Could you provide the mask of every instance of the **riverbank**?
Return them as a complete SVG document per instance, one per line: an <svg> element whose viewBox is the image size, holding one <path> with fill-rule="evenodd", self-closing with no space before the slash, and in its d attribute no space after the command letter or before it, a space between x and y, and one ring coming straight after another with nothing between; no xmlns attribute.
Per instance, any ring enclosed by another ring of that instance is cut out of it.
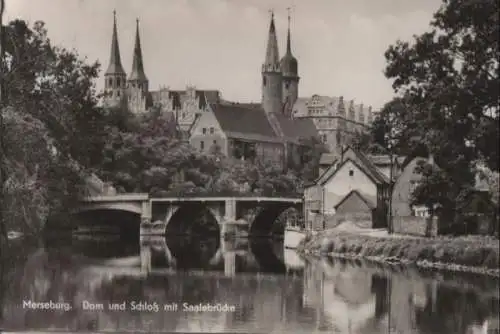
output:
<svg viewBox="0 0 500 334"><path fill-rule="evenodd" d="M346 231L333 229L321 232L313 236L309 236L301 242L297 250L304 255L330 256L351 259L363 259L382 263L412 265L422 268L477 273L496 277L500 277L499 254L499 240L492 237L480 236L446 237L428 238L397 235L390 235L382 233L361 233L353 231Z"/></svg>

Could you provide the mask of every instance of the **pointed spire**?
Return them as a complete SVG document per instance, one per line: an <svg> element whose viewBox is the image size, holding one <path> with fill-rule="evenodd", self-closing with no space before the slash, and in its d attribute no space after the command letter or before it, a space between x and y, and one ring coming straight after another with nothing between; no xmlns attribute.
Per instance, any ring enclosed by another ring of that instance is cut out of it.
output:
<svg viewBox="0 0 500 334"><path fill-rule="evenodd" d="M279 54L278 45L274 20L274 13L275 12L271 11L271 19L269 31L268 41L267 48L266 52L265 65L274 65L279 64Z"/></svg>
<svg viewBox="0 0 500 334"><path fill-rule="evenodd" d="M134 50L133 59L132 70L129 77L129 80L147 81L147 78L145 74L144 69L142 53L140 38L139 29L139 19L136 19L136 34Z"/></svg>
<svg viewBox="0 0 500 334"><path fill-rule="evenodd" d="M119 47L117 30L116 13L116 9L113 12L113 27L111 47L110 58L110 62L106 74L125 74L121 61L120 51Z"/></svg>
<svg viewBox="0 0 500 334"><path fill-rule="evenodd" d="M291 55L291 42L290 23L291 19L290 14L290 8L288 8L288 25L287 38L287 42L286 53L290 55Z"/></svg>

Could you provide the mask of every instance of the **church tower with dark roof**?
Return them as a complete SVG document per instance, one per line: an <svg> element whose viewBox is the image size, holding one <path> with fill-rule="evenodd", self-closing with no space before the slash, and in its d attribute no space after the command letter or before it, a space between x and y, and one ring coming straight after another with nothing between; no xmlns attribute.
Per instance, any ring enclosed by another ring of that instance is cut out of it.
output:
<svg viewBox="0 0 500 334"><path fill-rule="evenodd" d="M281 59L280 66L282 74L282 79L283 81L282 86L283 110L286 115L290 117L292 110L293 106L297 100L298 96L298 86L299 82L298 69L298 63L296 58L292 54L291 48L290 17L290 13L288 16L288 26L287 39L286 52L283 58Z"/></svg>
<svg viewBox="0 0 500 334"><path fill-rule="evenodd" d="M122 65L118 40L116 16L116 10L113 13L113 27L111 45L110 60L109 65L104 75L105 79L105 98L104 102L107 106L114 107L119 106L121 101L126 98L126 74Z"/></svg>
<svg viewBox="0 0 500 334"><path fill-rule="evenodd" d="M146 101L149 91L149 82L145 74L143 60L142 52L139 29L139 21L137 18L136 29L135 44L134 48L132 69L128 79L129 102L129 106L132 112L140 113L146 111L147 105Z"/></svg>
<svg viewBox="0 0 500 334"><path fill-rule="evenodd" d="M262 107L267 113L278 112L282 112L283 105L282 90L282 75L280 65L278 45L275 25L274 20L274 13L272 13L269 31L265 60L262 66Z"/></svg>

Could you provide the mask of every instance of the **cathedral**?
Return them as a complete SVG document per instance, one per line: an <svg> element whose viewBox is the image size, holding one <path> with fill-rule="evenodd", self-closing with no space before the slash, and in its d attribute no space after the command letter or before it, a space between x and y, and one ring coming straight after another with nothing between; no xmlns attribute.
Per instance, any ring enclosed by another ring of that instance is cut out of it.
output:
<svg viewBox="0 0 500 334"><path fill-rule="evenodd" d="M108 107L121 107L125 106L133 113L143 113L156 108L163 111L174 113L179 128L184 132L188 132L199 113L206 111L209 103L217 103L221 100L219 91L209 90L201 91L191 86L183 90L172 90L166 87L162 87L155 91L150 90L149 81L145 73L143 59L138 19L136 30L132 68L128 77L122 65L118 38L116 12L114 12L110 58L109 65L104 75L105 81L103 106Z"/></svg>
<svg viewBox="0 0 500 334"><path fill-rule="evenodd" d="M271 159L282 165L291 159L298 163L295 152L302 142L312 137L321 138L333 151L342 142L340 133L345 130L366 128L371 121L372 115L371 108L367 109L362 106L354 111L353 101L344 107L343 99L337 101L337 106L333 108L315 106L311 112L311 106L319 100L316 95L309 99L299 98L299 85L298 62L292 53L290 25L289 15L285 55L280 58L274 12L271 16L264 59L261 68L261 103L240 103L223 100L218 90L199 90L194 87L188 87L184 90L173 90L163 87L156 91L150 91L149 82L144 69L138 20L136 31L132 68L128 78L122 65L118 40L116 13L114 13L111 47L110 63L105 75L105 91L104 106L115 107L125 106L134 113L143 113L154 109L171 113L177 124L191 144L202 151L212 149L215 144L224 154L244 159L257 157L267 160ZM346 122L352 126L345 126Z"/></svg>

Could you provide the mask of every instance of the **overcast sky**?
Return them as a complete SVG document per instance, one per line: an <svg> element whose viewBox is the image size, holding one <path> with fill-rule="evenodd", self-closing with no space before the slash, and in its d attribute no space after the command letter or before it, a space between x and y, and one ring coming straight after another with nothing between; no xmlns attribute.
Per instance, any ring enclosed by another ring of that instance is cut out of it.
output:
<svg viewBox="0 0 500 334"><path fill-rule="evenodd" d="M76 49L81 55L101 62L104 71L109 63L113 10L117 11L119 41L123 65L128 73L131 67L136 18L140 19L141 38L146 73L150 81L151 90L163 85L182 90L189 84L202 89L219 89L225 99L244 102L260 100L260 68L264 58L270 16L269 10L274 8L281 56L285 50L287 19L287 7L292 6L292 50L299 62L300 96L322 95L339 96L379 108L393 96L391 82L382 75L385 64L384 50L398 39L411 39L413 35L427 30L433 13L438 9L441 0L60 0L7 0L4 22L16 18L21 18L32 23L37 20L45 21L52 41L63 46ZM99 90L104 85L101 78L97 83Z"/></svg>

